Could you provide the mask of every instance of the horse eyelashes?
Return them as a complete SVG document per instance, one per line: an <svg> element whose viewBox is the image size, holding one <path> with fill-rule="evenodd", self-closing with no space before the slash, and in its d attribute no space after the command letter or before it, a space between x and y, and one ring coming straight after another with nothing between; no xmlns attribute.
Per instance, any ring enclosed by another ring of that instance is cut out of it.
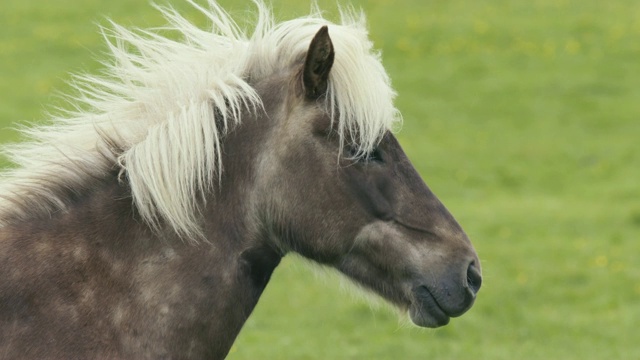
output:
<svg viewBox="0 0 640 360"><path fill-rule="evenodd" d="M381 151L376 146L366 157L367 161L372 162L380 163L384 163L384 160Z"/></svg>
<svg viewBox="0 0 640 360"><path fill-rule="evenodd" d="M348 146L346 149L345 154L347 158L352 159L359 163L384 163L384 159L382 153L378 147L376 147L365 155L363 156L359 153L358 149L354 146Z"/></svg>

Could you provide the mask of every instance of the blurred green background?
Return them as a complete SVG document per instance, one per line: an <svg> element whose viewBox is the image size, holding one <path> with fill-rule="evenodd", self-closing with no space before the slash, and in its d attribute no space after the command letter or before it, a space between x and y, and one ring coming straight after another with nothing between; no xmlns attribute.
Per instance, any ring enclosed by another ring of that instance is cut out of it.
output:
<svg viewBox="0 0 640 360"><path fill-rule="evenodd" d="M372 41L383 51L383 59L399 94L397 104L406 119L398 138L423 177L468 232L482 259L485 281L474 309L444 328L433 330L416 329L389 308L373 306L343 288L344 279L292 256L282 263L230 353L229 359L640 359L640 346L640 138L640 4L637 0L427 1L376 0L351 2L367 12ZM161 26L164 22L147 1L116 0L52 1L2 0L0 14L0 142L19 140L12 127L19 123L46 120L44 111L64 104L57 94L68 92L69 73L98 72L106 49L95 24L107 24L106 17L128 26ZM272 0L279 20L307 14L310 5L303 1ZM246 18L253 7L248 1L221 1L238 18ZM206 21L185 3L173 4L200 25ZM334 0L318 2L330 19L338 18Z"/></svg>

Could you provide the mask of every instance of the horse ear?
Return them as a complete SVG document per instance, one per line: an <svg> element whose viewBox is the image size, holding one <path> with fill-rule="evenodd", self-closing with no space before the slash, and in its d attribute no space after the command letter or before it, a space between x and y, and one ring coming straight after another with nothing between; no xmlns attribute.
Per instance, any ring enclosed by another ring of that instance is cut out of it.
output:
<svg viewBox="0 0 640 360"><path fill-rule="evenodd" d="M316 34L311 42L305 61L303 73L303 82L307 98L314 100L325 94L328 87L328 79L330 71L334 61L335 54L332 42L329 35L327 26L323 26Z"/></svg>

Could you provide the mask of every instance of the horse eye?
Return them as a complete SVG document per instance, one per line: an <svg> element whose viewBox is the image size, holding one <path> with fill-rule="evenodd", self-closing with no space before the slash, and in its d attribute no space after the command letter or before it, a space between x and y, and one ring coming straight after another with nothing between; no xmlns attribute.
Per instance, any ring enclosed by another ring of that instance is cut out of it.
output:
<svg viewBox="0 0 640 360"><path fill-rule="evenodd" d="M375 147L366 157L366 161L371 162L383 163L384 161L381 153L379 149L380 148Z"/></svg>
<svg viewBox="0 0 640 360"><path fill-rule="evenodd" d="M344 152L345 157L349 159L356 159L358 156L358 150L355 146L349 145L350 146L346 146Z"/></svg>
<svg viewBox="0 0 640 360"><path fill-rule="evenodd" d="M381 151L376 147L370 152L365 155L358 158L358 162L363 163L383 163L384 161ZM345 154L348 158L355 159L359 154L357 148L349 145L346 149Z"/></svg>

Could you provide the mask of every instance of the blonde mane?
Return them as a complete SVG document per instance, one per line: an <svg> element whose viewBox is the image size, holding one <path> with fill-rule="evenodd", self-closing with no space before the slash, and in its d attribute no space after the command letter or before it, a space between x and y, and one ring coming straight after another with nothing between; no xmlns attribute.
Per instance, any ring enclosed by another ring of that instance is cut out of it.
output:
<svg viewBox="0 0 640 360"><path fill-rule="evenodd" d="M196 238L202 234L198 218L198 198L214 187L223 167L221 160L221 139L241 121L240 114L246 108L255 110L262 106L261 100L250 84L291 66L305 54L313 36L321 26L327 25L336 51L335 63L331 71L327 96L329 109L335 112L334 125L342 143L356 143L359 156L363 156L376 146L384 132L392 127L400 118L393 104L394 93L387 75L368 37L364 15L350 9L341 11L341 23L336 25L324 19L316 9L309 16L276 24L271 11L262 1L256 0L257 18L253 32L248 36L219 5L210 0L207 9L190 2L211 20L211 29L205 30L196 27L171 8L158 7L169 23L169 28L180 33L181 40L171 40L149 30L128 30L114 23L112 30L103 30L113 59L106 66L106 76L78 76L75 84L79 95L74 97L75 109L53 118L49 124L23 130L29 141L4 147L3 152L16 166L0 174L0 228L15 219L24 220L35 211L44 216L67 209L69 193L79 193L90 187L87 178L103 178L107 174L118 170L121 181L128 181L136 209L150 226L157 228L161 221L171 226L176 233L187 238Z"/></svg>

